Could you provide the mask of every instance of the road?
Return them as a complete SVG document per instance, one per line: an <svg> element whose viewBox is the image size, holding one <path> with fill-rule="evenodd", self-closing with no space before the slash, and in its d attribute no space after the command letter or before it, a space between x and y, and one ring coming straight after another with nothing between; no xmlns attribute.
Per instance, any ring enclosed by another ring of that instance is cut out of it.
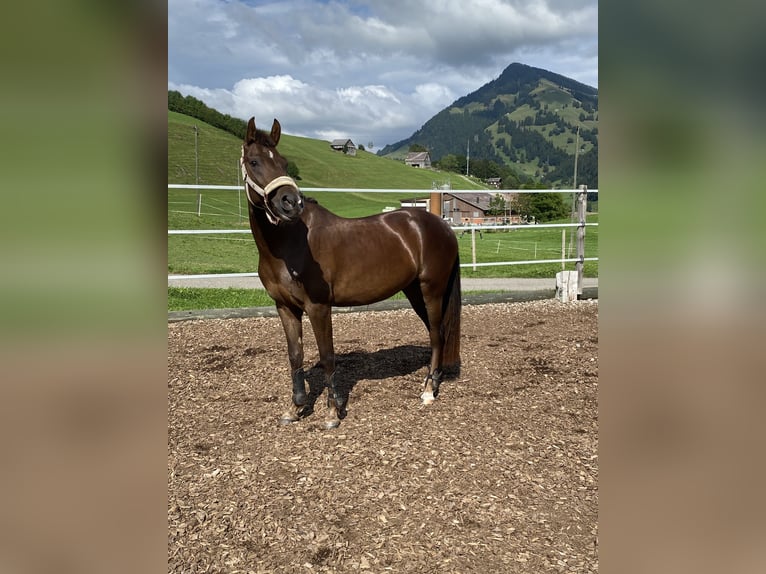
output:
<svg viewBox="0 0 766 574"><path fill-rule="evenodd" d="M555 291L555 278L528 279L512 278L470 278L462 277L461 281L462 291L520 291L524 292L533 291ZM168 286L175 287L222 288L241 288L264 289L260 279L256 277L226 277L204 278L174 278L168 277ZM598 288L598 278L584 278L583 288Z"/></svg>

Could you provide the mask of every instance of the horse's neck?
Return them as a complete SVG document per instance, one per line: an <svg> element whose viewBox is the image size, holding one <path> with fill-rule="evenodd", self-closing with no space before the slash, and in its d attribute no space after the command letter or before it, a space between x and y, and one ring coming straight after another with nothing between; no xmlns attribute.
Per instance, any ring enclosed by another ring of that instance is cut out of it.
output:
<svg viewBox="0 0 766 574"><path fill-rule="evenodd" d="M255 208L249 204L249 216L251 231L260 254L263 256L271 254L271 248L270 246L273 242L273 236L276 230L274 225L268 221L264 210Z"/></svg>
<svg viewBox="0 0 766 574"><path fill-rule="evenodd" d="M315 202L306 202L303 213L300 219L303 225L298 222L291 224L280 223L276 225L269 222L263 210L249 206L249 212L251 228L258 249L262 256L274 256L289 245L294 248L298 248L307 241L306 230L318 230L331 226L333 222L340 218Z"/></svg>

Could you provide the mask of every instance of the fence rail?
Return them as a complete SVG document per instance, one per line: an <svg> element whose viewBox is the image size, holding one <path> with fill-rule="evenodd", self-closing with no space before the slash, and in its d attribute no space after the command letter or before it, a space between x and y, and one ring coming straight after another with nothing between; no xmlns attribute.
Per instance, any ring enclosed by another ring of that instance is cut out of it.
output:
<svg viewBox="0 0 766 574"><path fill-rule="evenodd" d="M552 190L507 190L397 189L351 188L323 188L301 187L303 192L358 193L372 193L455 194L488 193L519 194L557 193L575 195L575 202L579 222L552 224L518 224L462 225L450 227L457 232L472 232L472 262L460 264L465 268L517 265L561 263L575 262L578 275L578 290L582 289L582 264L587 261L599 261L598 257L585 257L584 248L585 227L597 227L599 223L589 223L585 222L586 204L586 194L591 193L598 193L598 189L589 189L580 185L580 189ZM554 259L538 259L523 261L476 262L475 249L475 232L524 229L542 229L544 228L577 228L577 257L570 258L563 257ZM168 230L168 235L250 234L250 229L186 229L184 230ZM224 191L240 191L244 188L240 185L214 185L168 184L168 189L186 189ZM222 277L259 277L257 272L236 273L168 275L168 279L200 279Z"/></svg>

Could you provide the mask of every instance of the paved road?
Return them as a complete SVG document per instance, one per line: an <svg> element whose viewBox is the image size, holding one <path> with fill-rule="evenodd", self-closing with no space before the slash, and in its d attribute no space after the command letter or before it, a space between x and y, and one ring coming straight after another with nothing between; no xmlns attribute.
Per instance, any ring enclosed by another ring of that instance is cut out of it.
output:
<svg viewBox="0 0 766 574"><path fill-rule="evenodd" d="M555 291L555 278L531 279L505 278L470 278L462 277L461 281L462 291L546 291L550 290ZM227 277L183 279L168 277L168 286L179 287L224 288L232 287L237 288L252 288L263 289L262 285L258 277ZM598 288L598 278L584 278L583 288Z"/></svg>

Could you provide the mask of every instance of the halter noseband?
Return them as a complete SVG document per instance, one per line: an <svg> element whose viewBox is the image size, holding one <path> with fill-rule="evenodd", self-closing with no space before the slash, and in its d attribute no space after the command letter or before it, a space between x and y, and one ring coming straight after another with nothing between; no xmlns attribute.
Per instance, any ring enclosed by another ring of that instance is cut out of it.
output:
<svg viewBox="0 0 766 574"><path fill-rule="evenodd" d="M283 186L289 186L294 187L300 196L300 189L292 178L288 176L279 176L271 181L263 188L258 185L249 175L246 169L244 154L244 147L243 145L240 161L242 175L245 183L245 189L248 201L255 207L259 207L253 200L251 196L251 189L255 190L257 194L263 198L263 204L266 215L268 219L272 224L277 225L280 220L272 211L269 205L268 199L268 195L277 188Z"/></svg>

